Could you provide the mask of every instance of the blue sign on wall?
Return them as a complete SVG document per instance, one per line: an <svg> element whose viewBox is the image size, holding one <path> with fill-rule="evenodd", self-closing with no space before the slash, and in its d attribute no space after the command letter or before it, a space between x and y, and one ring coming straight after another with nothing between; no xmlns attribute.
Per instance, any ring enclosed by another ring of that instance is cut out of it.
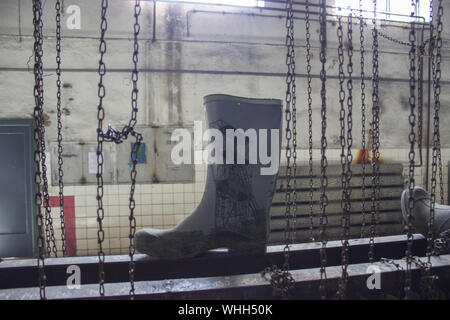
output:
<svg viewBox="0 0 450 320"><path fill-rule="evenodd" d="M146 150L146 144L143 142L142 142L137 154L137 163L147 163ZM128 164L131 168L132 164L131 153L132 152L134 147L135 147L135 143L131 143L130 146L130 160Z"/></svg>

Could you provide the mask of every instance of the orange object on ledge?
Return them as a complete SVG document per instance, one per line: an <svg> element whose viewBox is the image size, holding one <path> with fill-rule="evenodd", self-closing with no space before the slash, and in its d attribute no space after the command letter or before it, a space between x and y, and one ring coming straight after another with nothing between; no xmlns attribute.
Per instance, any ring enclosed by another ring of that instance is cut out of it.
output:
<svg viewBox="0 0 450 320"><path fill-rule="evenodd" d="M372 151L367 149L363 151L362 149L358 149L357 153L354 159L354 163L356 164L360 164L364 163L368 164L371 163L371 155L370 157L371 152ZM380 155L379 159L379 163L386 163L386 160Z"/></svg>

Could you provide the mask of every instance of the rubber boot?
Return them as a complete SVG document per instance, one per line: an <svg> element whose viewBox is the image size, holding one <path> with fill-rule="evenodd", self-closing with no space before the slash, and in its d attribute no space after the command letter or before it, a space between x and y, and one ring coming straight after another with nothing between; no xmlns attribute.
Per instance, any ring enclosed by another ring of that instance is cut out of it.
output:
<svg viewBox="0 0 450 320"><path fill-rule="evenodd" d="M413 225L418 232L427 237L430 211L430 196L427 191L420 187L417 186L413 188L414 206L412 214L413 218ZM435 206L435 211L434 224L432 228L434 237L438 237L443 232L450 229L450 206L441 205L436 203ZM403 191L401 198L401 204L403 217L406 222L407 220L407 214L409 211L409 189Z"/></svg>
<svg viewBox="0 0 450 320"><path fill-rule="evenodd" d="M259 129L267 129L267 156L273 154L279 164L281 141L282 101L273 99L253 99L222 95L209 95L204 98L207 127L219 130L223 135L223 164L208 164L205 190L201 201L195 210L176 226L170 229L142 229L136 233L136 249L142 253L146 253L151 257L163 259L178 259L192 257L214 248L228 248L230 253L244 255L265 254L269 228L269 212L276 184L278 168L271 174L262 174L261 169L270 165L262 165L258 155L257 162L249 161L250 155L247 150L244 164L237 164L236 149L233 164L226 164L226 146L230 143L235 148L235 139L225 139L227 129L255 129L258 134L258 152L260 152L259 144L261 136ZM277 131L278 137L275 143L271 143L273 132Z"/></svg>

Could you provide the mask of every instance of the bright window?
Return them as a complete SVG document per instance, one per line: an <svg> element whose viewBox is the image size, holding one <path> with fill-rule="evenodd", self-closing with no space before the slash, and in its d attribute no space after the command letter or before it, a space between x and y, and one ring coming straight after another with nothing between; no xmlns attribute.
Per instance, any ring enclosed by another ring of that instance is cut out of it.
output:
<svg viewBox="0 0 450 320"><path fill-rule="evenodd" d="M264 1L256 0L177 0L175 1L184 2L195 2L202 3L221 4L244 6L264 7Z"/></svg>
<svg viewBox="0 0 450 320"><path fill-rule="evenodd" d="M383 19L401 21L410 21L409 17L412 11L411 0L377 0L377 18ZM337 14L348 15L349 11L347 9L349 6L358 11L352 11L359 17L359 0L336 0L336 6L342 8L341 10L336 9ZM418 2L416 16L421 16L425 18L425 21L429 22L429 0L419 0ZM362 9L371 12L363 12L363 17L369 18L373 18L373 0L362 0ZM392 13L387 15L385 12ZM395 14L400 14L401 16Z"/></svg>

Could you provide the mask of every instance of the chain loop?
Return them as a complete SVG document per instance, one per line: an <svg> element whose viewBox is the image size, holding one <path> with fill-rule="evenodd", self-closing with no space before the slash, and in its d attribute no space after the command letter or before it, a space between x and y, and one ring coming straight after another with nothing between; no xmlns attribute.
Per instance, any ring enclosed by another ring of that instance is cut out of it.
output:
<svg viewBox="0 0 450 320"><path fill-rule="evenodd" d="M131 160L132 166L130 174L131 182L129 204L129 257L130 255L129 269L130 291L129 290L130 299L135 299L135 287L134 283L135 273L135 264L134 260L135 246L136 219L134 215L135 206L136 206L134 195L136 186L138 155L142 142L143 138L141 134L134 129L137 122L138 104L138 65L139 45L138 38L140 30L139 18L141 11L140 0L135 0L134 11L134 16L135 20L133 30L134 35L133 40L133 54L132 58L133 66L132 74L131 109L131 116L129 122L120 131L113 128L109 124L106 132L103 131L103 121L105 116L105 112L103 106L103 99L106 93L103 78L106 72L106 67L103 60L106 49L105 35L107 28L107 23L106 14L108 6L108 0L102 0L101 32L100 43L99 47L100 57L98 72L100 79L98 93L99 101L97 119L98 119L97 140L98 144L97 153L97 199L98 203L97 218L99 226L98 234L99 252L99 274L100 294L103 298L105 292L104 287L105 276L104 269L104 262L105 256L102 245L105 236L102 224L104 216L103 199L103 142L112 142L119 144L126 140L130 134L135 138L135 142L132 146L131 151Z"/></svg>

